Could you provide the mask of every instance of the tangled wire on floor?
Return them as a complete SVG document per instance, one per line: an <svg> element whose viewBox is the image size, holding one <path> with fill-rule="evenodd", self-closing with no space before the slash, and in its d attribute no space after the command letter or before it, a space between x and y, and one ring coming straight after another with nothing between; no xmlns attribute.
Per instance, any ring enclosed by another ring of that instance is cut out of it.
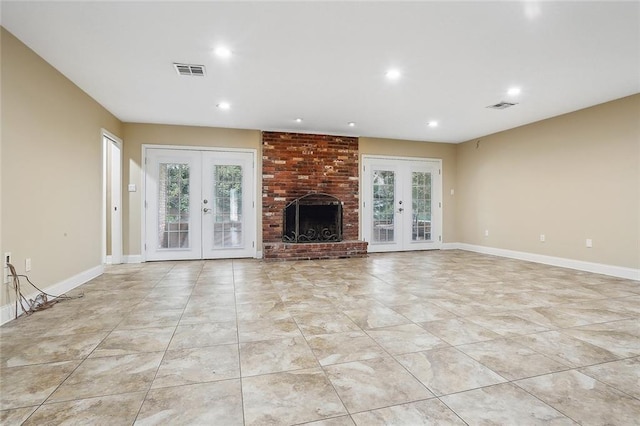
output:
<svg viewBox="0 0 640 426"><path fill-rule="evenodd" d="M23 314L30 315L35 312L46 309L63 300L68 300L80 298L84 296L84 293L77 296L68 296L64 294L57 296L52 295L45 292L39 288L31 281L27 275L17 274L15 267L11 263L7 263L11 275L13 288L15 292L15 317L16 319ZM35 288L39 292L34 299L28 299L22 292L20 284L20 277L25 278L29 284ZM18 307L22 308L22 313L19 314Z"/></svg>

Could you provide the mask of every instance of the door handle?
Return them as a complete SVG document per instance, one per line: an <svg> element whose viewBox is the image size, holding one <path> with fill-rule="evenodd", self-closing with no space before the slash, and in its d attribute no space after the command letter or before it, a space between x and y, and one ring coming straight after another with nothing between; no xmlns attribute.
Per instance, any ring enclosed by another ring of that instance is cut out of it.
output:
<svg viewBox="0 0 640 426"><path fill-rule="evenodd" d="M209 208L204 208L203 211L205 213L207 213L211 211L211 209Z"/></svg>
<svg viewBox="0 0 640 426"><path fill-rule="evenodd" d="M404 208L399 208L398 210L401 214L404 210Z"/></svg>

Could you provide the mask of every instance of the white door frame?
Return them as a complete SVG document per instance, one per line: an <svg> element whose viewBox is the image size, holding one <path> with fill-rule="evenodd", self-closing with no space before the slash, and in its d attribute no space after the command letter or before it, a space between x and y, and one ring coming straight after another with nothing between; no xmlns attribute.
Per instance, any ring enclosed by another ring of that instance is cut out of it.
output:
<svg viewBox="0 0 640 426"><path fill-rule="evenodd" d="M103 263L107 263L118 264L122 263L123 251L122 224L122 155L123 143L121 139L104 129L101 129L101 134L103 158L103 186L102 221L103 225L102 240L102 257ZM111 255L107 256L107 221L106 212L109 209L111 222L110 234L111 240ZM107 201L107 190L108 186L111 190L111 197ZM111 156L111 162L107 161Z"/></svg>
<svg viewBox="0 0 640 426"><path fill-rule="evenodd" d="M417 163L436 163L438 171L438 183L432 186L432 190L434 195L435 208L432 208L432 221L437 225L433 230L433 242L430 243L428 249L440 249L442 246L443 236L442 193L442 159L419 157L407 157L363 154L361 157L361 167L360 186L361 190L360 209L361 213L360 218L360 234L363 239L369 233L365 231L365 226L370 225L367 216L367 210L372 206L366 206L367 199L371 189L365 187L369 180L366 174L371 172L365 169L369 163L377 160L385 162L397 162L396 168L400 168L403 161ZM369 241L369 250L371 253L371 241ZM420 250L417 243L415 248Z"/></svg>
<svg viewBox="0 0 640 426"><path fill-rule="evenodd" d="M252 187L253 195L252 203L253 211L253 222L257 225L256 211L258 207L258 202L257 197L259 196L258 185L258 174L255 169L257 166L256 160L257 156L257 150L245 148L208 147L200 146L165 145L159 144L143 144L141 148L142 153L141 184L141 194L142 194L140 214L141 222L140 242L141 254L141 262L147 261L147 257L145 248L146 240L146 194L147 156L147 150L152 149L178 150L201 151L241 153L248 153L252 155L253 171ZM253 229L254 235L253 235L255 243L253 249L253 258L258 258L258 244L257 233L260 226L254 226Z"/></svg>

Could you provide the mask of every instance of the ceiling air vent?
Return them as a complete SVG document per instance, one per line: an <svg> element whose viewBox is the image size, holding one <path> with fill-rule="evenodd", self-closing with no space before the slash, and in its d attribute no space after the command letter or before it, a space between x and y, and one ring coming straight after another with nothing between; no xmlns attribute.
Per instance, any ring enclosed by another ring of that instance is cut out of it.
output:
<svg viewBox="0 0 640 426"><path fill-rule="evenodd" d="M487 108L501 110L517 105L517 103L512 103L503 101L496 104L485 107Z"/></svg>
<svg viewBox="0 0 640 426"><path fill-rule="evenodd" d="M182 76L197 76L201 77L205 76L205 69L204 65L183 64L179 63L173 63L174 66L178 74Z"/></svg>

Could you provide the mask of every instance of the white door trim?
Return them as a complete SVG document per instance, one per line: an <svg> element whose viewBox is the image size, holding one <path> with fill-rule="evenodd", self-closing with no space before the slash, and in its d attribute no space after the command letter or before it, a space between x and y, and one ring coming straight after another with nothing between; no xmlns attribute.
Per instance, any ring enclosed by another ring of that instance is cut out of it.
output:
<svg viewBox="0 0 640 426"><path fill-rule="evenodd" d="M142 161L141 174L141 201L140 218L141 222L140 243L141 254L140 261L145 263L147 259L145 247L146 241L146 210L145 206L146 200L147 151L151 149L177 150L200 151L242 153L248 153L252 155L253 173L252 183L254 224L253 228L255 245L253 253L254 258L258 258L258 251L257 249L259 222L257 222L256 211L259 205L259 200L257 198L261 193L258 189L257 156L257 150L249 148L238 148L195 146L174 145L152 144L142 144L141 149L141 157Z"/></svg>
<svg viewBox="0 0 640 426"><path fill-rule="evenodd" d="M122 157L123 141L119 138L105 129L101 129L101 138L103 158L103 179L102 212L102 263L122 264L123 250L122 219ZM107 257L107 225L107 221L106 212L108 208L111 216L111 227L110 231L111 243L111 255ZM117 157L115 161L111 161L111 166L108 170L108 162L109 152ZM111 190L111 199L107 202L107 193L108 183Z"/></svg>

